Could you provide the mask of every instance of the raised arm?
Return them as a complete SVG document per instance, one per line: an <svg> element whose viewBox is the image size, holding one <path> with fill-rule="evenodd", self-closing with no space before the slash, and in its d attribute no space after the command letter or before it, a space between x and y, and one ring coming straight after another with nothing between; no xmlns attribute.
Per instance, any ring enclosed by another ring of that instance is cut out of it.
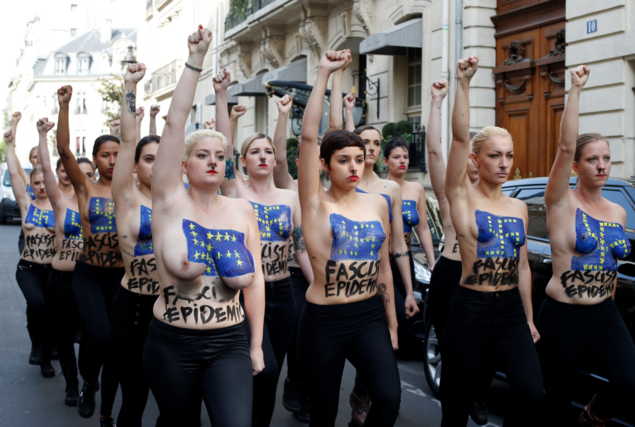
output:
<svg viewBox="0 0 635 427"><path fill-rule="evenodd" d="M69 115L69 106L72 95L72 86L62 86L57 92L58 95L59 109L57 131L56 139L57 147L63 165L78 197L86 195L86 186L92 183L85 173L80 169L76 159L70 148Z"/></svg>
<svg viewBox="0 0 635 427"><path fill-rule="evenodd" d="M141 106L136 108L136 140L137 144L141 139L142 137L141 124L142 126L142 121L145 115L145 111L143 106ZM122 118L123 120L123 116L122 114Z"/></svg>
<svg viewBox="0 0 635 427"><path fill-rule="evenodd" d="M204 126L205 130L214 130L215 126L215 118L213 117L204 122Z"/></svg>
<svg viewBox="0 0 635 427"><path fill-rule="evenodd" d="M238 182L234 161L233 129L232 129L230 117L228 113L227 89L231 80L231 74L226 70L221 70L218 75L213 78L213 83L216 96L216 123L217 131L222 133L227 138L227 148L226 169L225 178L221 184L221 193L226 196L234 198L237 197L238 185L243 185L245 182Z"/></svg>
<svg viewBox="0 0 635 427"><path fill-rule="evenodd" d="M356 97L354 93L349 93L343 98L345 108L346 120L346 130L352 133L355 129L355 125L353 115L353 111L355 104Z"/></svg>
<svg viewBox="0 0 635 427"><path fill-rule="evenodd" d="M452 117L452 128L453 138L448 160L448 166L446 174L445 191L447 198L457 198L465 188L466 183L467 159L470 153L470 148L469 125L470 121L469 88L470 81L477 69L478 65L478 57L459 60L457 66L457 88L456 95Z"/></svg>
<svg viewBox="0 0 635 427"><path fill-rule="evenodd" d="M13 131L9 130L4 134L6 146L7 164L12 185L13 193L22 213L23 217L31 202L31 198L26 191L26 185L18 168L19 162L15 150L15 140L13 136Z"/></svg>
<svg viewBox="0 0 635 427"><path fill-rule="evenodd" d="M315 83L305 110L301 136L301 146L298 173L298 190L302 212L317 208L317 197L323 189L321 185L319 173L319 157L318 134L323 102L329 77L331 73L343 67L350 55L343 51L336 52L328 51L321 58Z"/></svg>
<svg viewBox="0 0 635 427"><path fill-rule="evenodd" d="M164 128L156 157L152 182L152 190L153 200L165 199L179 188L183 188L182 169L182 162L184 150L185 130L185 125L192 106L200 72L189 67L185 67L175 89L167 116L167 120ZM199 26L198 30L188 37L188 46L189 54L187 63L196 68L201 68L212 38L212 32Z"/></svg>
<svg viewBox="0 0 635 427"><path fill-rule="evenodd" d="M236 135L235 131L237 126L238 119L244 115L247 110L246 106L240 105L234 105L231 110L230 117L230 130L232 147L234 146L234 142ZM243 178L238 168L238 164L234 163L235 156L232 148L231 156L229 154L226 161L227 165L226 170L226 179L232 179L236 178L243 184L245 183Z"/></svg>
<svg viewBox="0 0 635 427"><path fill-rule="evenodd" d="M289 114L292 108L293 100L290 95L286 95L277 101L276 104L279 114L274 134L273 142L276 149L276 164L273 173L273 177L275 186L282 189L297 190L297 186L289 172L287 156L287 131Z"/></svg>
<svg viewBox="0 0 635 427"><path fill-rule="evenodd" d="M149 135L157 135L156 117L160 111L160 105L156 104L155 104L151 106L150 115Z"/></svg>
<svg viewBox="0 0 635 427"><path fill-rule="evenodd" d="M442 213L443 218L449 218L449 207L445 193L445 181L446 171L441 144L441 110L444 99L448 93L449 87L447 80L438 80L433 83L431 89L431 103L426 135L426 144L428 155L428 161L430 172L430 178L433 191L439 203Z"/></svg>
<svg viewBox="0 0 635 427"><path fill-rule="evenodd" d="M134 165L134 158L137 145L140 139L139 136L141 121L139 117L143 117L143 107L136 108L137 83L144 77L146 70L146 66L141 63L128 65L124 78L124 97L121 108L121 139L118 157L113 174L111 187L113 198L117 204L130 205L133 201L133 193L135 186L133 177Z"/></svg>
<svg viewBox="0 0 635 427"><path fill-rule="evenodd" d="M10 129L12 132L13 141L16 142L17 132L17 126L22 116L21 112L14 112L11 118ZM24 183L25 187L30 181L30 178L28 173L23 169L19 161L18 160L17 170Z"/></svg>
<svg viewBox="0 0 635 427"><path fill-rule="evenodd" d="M59 187L52 168L50 160L48 147L47 134L54 126L55 122L49 122L47 118L38 119L37 126L39 136L38 151L38 164L42 167L44 180L47 194L52 206L54 210L57 210L59 203L62 199L63 195Z"/></svg>
<svg viewBox="0 0 635 427"><path fill-rule="evenodd" d="M346 49L340 52L347 54L347 61L344 66L333 73L330 106L329 131L334 130L341 130L343 126L342 107L342 84L345 70L352 61L350 50Z"/></svg>
<svg viewBox="0 0 635 427"><path fill-rule="evenodd" d="M568 97L561 122L560 133L560 139L557 154L552 168L549 177L545 193L545 200L547 207L551 207L555 208L562 207L567 205L567 195L570 191L569 180L576 150L576 143L579 127L579 104L581 92L590 75L590 69L583 65L571 70L571 86L568 93Z"/></svg>
<svg viewBox="0 0 635 427"><path fill-rule="evenodd" d="M293 219L294 229L292 234L295 253L296 258L304 276L310 285L313 281L314 277L302 231L301 216L301 211L299 201L297 197L293 211Z"/></svg>
<svg viewBox="0 0 635 427"><path fill-rule="evenodd" d="M112 136L118 137L116 136L118 135L120 128L120 119L117 119L110 122L109 134Z"/></svg>

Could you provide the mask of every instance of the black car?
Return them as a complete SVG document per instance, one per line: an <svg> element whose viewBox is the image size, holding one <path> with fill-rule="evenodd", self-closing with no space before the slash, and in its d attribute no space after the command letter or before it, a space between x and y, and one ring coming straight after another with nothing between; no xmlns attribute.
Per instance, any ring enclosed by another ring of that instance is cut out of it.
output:
<svg viewBox="0 0 635 427"><path fill-rule="evenodd" d="M531 178L509 181L503 185L503 194L522 200L528 205L528 220L527 241L528 259L532 274L532 299L534 310L534 319L536 319L542 303L546 296L546 287L552 276L551 250L547 228L546 208L544 197L548 178ZM606 366L590 347L586 353L580 366L576 390L572 406L583 409L590 399L595 394L608 383ZM615 301L633 339L635 340L635 249L629 256L618 263L618 280ZM621 179L609 179L601 192L605 198L623 207L627 214L625 231L630 242L635 248L635 180ZM427 331L424 337L424 368L430 389L438 394L441 370L441 358L435 333L430 322L425 322ZM618 425L635 426L635 411L625 409L609 424ZM571 411L572 420L578 416L579 411ZM570 183L572 189L576 184L576 178L571 178ZM497 376L504 378L504 373Z"/></svg>

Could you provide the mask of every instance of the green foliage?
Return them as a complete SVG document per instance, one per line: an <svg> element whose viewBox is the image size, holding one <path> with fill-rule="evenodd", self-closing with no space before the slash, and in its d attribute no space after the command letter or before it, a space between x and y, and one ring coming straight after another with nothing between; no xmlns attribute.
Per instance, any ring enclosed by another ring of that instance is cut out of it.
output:
<svg viewBox="0 0 635 427"><path fill-rule="evenodd" d="M391 122L390 122L385 125L384 126L382 130L382 136L387 140L394 135L395 135L396 128L396 124Z"/></svg>
<svg viewBox="0 0 635 427"><path fill-rule="evenodd" d="M412 131L412 125L409 121L405 120L400 120L402 121L397 122L395 126L395 135L398 136L402 136L406 134L410 134Z"/></svg>
<svg viewBox="0 0 635 427"><path fill-rule="evenodd" d="M298 169L297 165L295 161L297 154L299 142L296 138L287 138L287 160L289 172L291 176L295 179L297 179Z"/></svg>
<svg viewBox="0 0 635 427"><path fill-rule="evenodd" d="M106 116L106 120L104 124L107 129L110 125L110 122L120 118L120 109L122 104L124 93L124 86L123 77L112 73L111 76L107 78L102 78L96 91L101 95L103 100L107 102L107 108L104 113Z"/></svg>
<svg viewBox="0 0 635 427"><path fill-rule="evenodd" d="M0 143L0 159L5 162L6 156L6 142L4 137L3 137L1 142ZM3 124L3 128L5 131L9 129L8 113L8 109L4 111Z"/></svg>

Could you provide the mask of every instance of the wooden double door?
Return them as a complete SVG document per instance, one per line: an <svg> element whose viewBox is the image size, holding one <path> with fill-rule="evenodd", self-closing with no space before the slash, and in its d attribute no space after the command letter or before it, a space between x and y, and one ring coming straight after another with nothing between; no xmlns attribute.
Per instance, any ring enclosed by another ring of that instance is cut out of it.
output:
<svg viewBox="0 0 635 427"><path fill-rule="evenodd" d="M517 0L513 2L499 0L498 14L492 19L497 27L496 64L494 71L496 78L496 125L507 129L514 139L514 163L510 179L548 176L555 157L559 138L560 126L565 100L565 0L543 1ZM525 16L524 21L517 16Z"/></svg>

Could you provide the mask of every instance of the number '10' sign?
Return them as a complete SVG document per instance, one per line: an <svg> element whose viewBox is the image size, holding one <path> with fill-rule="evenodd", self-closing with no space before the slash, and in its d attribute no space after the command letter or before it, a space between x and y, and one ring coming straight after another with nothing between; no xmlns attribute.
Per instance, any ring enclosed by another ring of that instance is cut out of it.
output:
<svg viewBox="0 0 635 427"><path fill-rule="evenodd" d="M598 27L597 23L597 19L594 20L588 21L587 22L587 34L597 32Z"/></svg>

